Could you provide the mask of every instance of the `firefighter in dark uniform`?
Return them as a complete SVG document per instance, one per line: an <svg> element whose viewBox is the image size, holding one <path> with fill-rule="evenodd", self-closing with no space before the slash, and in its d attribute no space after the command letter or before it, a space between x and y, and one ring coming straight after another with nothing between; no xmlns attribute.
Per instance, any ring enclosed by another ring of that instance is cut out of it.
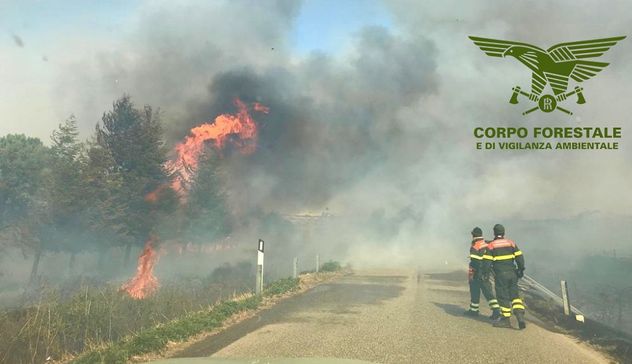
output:
<svg viewBox="0 0 632 364"><path fill-rule="evenodd" d="M468 272L468 277L471 299L469 309L464 312L469 316L479 316L479 310L480 295L482 290L483 295L488 302L489 306L492 311L491 319L498 319L500 316L500 307L498 301L494 296L489 277L484 277L482 270L482 263L483 257L487 250L487 243L482 236L482 231L479 227L475 227L471 232L472 236L470 251L470 260Z"/></svg>
<svg viewBox="0 0 632 364"><path fill-rule="evenodd" d="M523 277L525 266L523 254L514 242L505 238L505 229L501 224L496 224L493 228L495 238L487 246L487 250L483 257L483 270L485 277L493 272L495 279L496 296L500 305L501 317L493 323L495 327L511 327L510 318L513 311L518 321L519 329L523 329L527 326L524 320L525 307L523 302L519 295L518 280Z"/></svg>

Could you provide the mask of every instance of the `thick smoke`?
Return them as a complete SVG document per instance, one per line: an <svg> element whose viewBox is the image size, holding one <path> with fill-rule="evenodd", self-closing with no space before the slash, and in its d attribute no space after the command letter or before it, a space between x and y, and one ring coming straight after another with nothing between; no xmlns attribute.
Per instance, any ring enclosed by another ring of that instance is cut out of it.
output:
<svg viewBox="0 0 632 364"><path fill-rule="evenodd" d="M291 31L302 4L293 1L261 2L214 2L175 7L153 2L144 5L129 38L66 72L59 82L69 104L89 107L77 113L90 126L95 108L104 110L114 97L126 91L138 102L161 107L170 143L181 139L192 127L221 113L232 111L232 99L237 96L247 102L260 102L270 107L270 115L256 115L261 130L257 153L248 157L227 153L224 160L230 205L239 218L268 213L293 214L328 210L339 221L319 237L295 237L305 245L321 244L330 256L346 254L352 261L379 261L450 265L461 263L471 227L481 224L488 236L494 222L508 222L508 234L539 247L560 236L548 232L555 223L565 232L564 243L591 243L571 227L588 212L614 215L627 213L632 202L625 186L632 175L629 165L629 137L624 134L619 152L483 152L474 150L473 126L618 126L629 116L630 104L621 101L631 74L629 38L605 54L611 65L587 86L588 104L582 106L581 118L540 114L525 119L507 101L512 86L530 84L529 72L510 59L489 59L466 38L470 34L530 42L546 48L558 42L628 34L630 3L622 1L606 6L570 3L517 4L444 2L437 4L401 0L387 3L394 20L393 28L367 27L354 34L348 47L335 54L317 52L300 56L291 51ZM92 92L75 92L87 82L97 85ZM595 229L605 233L616 227L596 224ZM544 228L537 223L543 218L551 222Z"/></svg>

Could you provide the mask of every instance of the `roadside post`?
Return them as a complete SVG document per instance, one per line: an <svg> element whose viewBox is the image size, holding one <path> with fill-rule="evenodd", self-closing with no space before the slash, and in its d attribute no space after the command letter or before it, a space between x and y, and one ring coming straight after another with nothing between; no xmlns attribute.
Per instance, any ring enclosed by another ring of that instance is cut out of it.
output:
<svg viewBox="0 0 632 364"><path fill-rule="evenodd" d="M264 254L264 241L260 238L258 242L257 259L256 285L255 291L256 295L260 295L263 290L263 276Z"/></svg>
<svg viewBox="0 0 632 364"><path fill-rule="evenodd" d="M316 257L316 268L315 272L318 273L319 271L319 267L320 265L319 260L320 262L319 258L319 254L317 254Z"/></svg>
<svg viewBox="0 0 632 364"><path fill-rule="evenodd" d="M571 306L569 297L568 290L567 282L564 280L561 281L561 285L563 304L564 315L569 316L571 315Z"/></svg>
<svg viewBox="0 0 632 364"><path fill-rule="evenodd" d="M299 258L295 257L293 259L293 278L297 278L298 276L298 259Z"/></svg>

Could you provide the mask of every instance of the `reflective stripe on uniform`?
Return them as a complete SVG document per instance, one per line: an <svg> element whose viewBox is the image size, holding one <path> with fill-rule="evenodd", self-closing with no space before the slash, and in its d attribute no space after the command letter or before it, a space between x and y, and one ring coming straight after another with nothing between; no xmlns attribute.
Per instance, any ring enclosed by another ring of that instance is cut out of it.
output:
<svg viewBox="0 0 632 364"><path fill-rule="evenodd" d="M484 257L473 254L470 254L470 258L480 260L484 259L482 258Z"/></svg>
<svg viewBox="0 0 632 364"><path fill-rule="evenodd" d="M479 304L477 303L470 303L470 307L479 307Z"/></svg>
<svg viewBox="0 0 632 364"><path fill-rule="evenodd" d="M482 258L488 260L494 260L494 257L490 255L483 255Z"/></svg>
<svg viewBox="0 0 632 364"><path fill-rule="evenodd" d="M511 317L511 312L502 312L502 315L505 317Z"/></svg>
<svg viewBox="0 0 632 364"><path fill-rule="evenodd" d="M515 309L520 309L525 310L525 306L524 306L521 304L513 304L512 307L515 311Z"/></svg>
<svg viewBox="0 0 632 364"><path fill-rule="evenodd" d="M506 312L511 312L511 309L509 308L504 307L500 306L501 311Z"/></svg>
<svg viewBox="0 0 632 364"><path fill-rule="evenodd" d="M501 260L507 260L514 259L515 257L516 256L513 254L508 255L504 255L492 257L494 261Z"/></svg>
<svg viewBox="0 0 632 364"><path fill-rule="evenodd" d="M514 253L515 256L519 256L523 254L522 251L519 250L515 252Z"/></svg>
<svg viewBox="0 0 632 364"><path fill-rule="evenodd" d="M523 303L522 299L520 298L515 298L517 299L513 299L512 302L513 303Z"/></svg>

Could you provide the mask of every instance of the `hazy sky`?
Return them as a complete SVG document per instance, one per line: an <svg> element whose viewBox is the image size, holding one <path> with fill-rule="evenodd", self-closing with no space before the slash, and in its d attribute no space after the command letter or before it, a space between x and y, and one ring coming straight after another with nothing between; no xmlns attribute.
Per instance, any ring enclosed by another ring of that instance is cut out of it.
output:
<svg viewBox="0 0 632 364"><path fill-rule="evenodd" d="M144 12L160 3L156 1L91 1L73 0L52 2L31 0L21 1L0 0L0 135L11 133L23 133L41 138L47 143L51 130L61 121L73 112L82 118L91 117L91 121L79 120L84 134L91 132L93 126L105 109L95 109L93 116L81 113L85 106L72 104L64 100L72 93L81 93L83 90L58 90L58 86L65 83L59 78L67 76L67 68L86 59L99 57L100 53L107 52L125 42L137 29ZM291 52L300 55L314 51L337 52L346 46L351 36L361 28L368 25L391 26L390 14L381 2L373 0L318 0L304 2L288 36ZM162 2L177 8L186 8L187 2ZM99 87L86 80L86 88ZM210 1L219 5L225 1ZM242 28L248 24L235 24Z"/></svg>

